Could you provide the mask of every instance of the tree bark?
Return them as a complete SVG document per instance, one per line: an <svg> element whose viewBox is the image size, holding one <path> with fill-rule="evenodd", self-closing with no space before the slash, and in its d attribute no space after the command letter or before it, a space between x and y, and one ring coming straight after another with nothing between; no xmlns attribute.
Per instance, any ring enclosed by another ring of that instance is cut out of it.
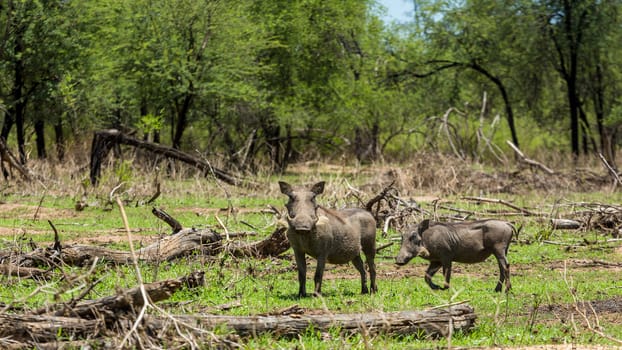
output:
<svg viewBox="0 0 622 350"><path fill-rule="evenodd" d="M14 51L15 57L18 57L14 63L14 70L13 85L11 93L12 101L8 114L11 115L16 126L19 160L22 165L26 164L25 140L24 129L24 124L26 104L26 96L24 96L25 76L25 70L24 63L21 57L24 50L23 37L23 29L19 28L15 34L15 46ZM8 130L5 138L8 136Z"/></svg>
<svg viewBox="0 0 622 350"><path fill-rule="evenodd" d="M174 133L172 143L172 147L175 149L181 149L181 142L183 134L188 124L188 113L189 113L192 100L192 84L190 84L189 90L183 99L181 105L176 106L176 123L174 129Z"/></svg>
<svg viewBox="0 0 622 350"><path fill-rule="evenodd" d="M185 320L190 324L199 324L207 328L215 328L225 326L241 336L248 337L269 333L277 337L290 337L300 335L311 327L314 331L325 332L335 329L347 334L361 333L369 335L385 334L398 335L413 335L436 338L441 337L446 337L458 332L468 333L474 325L476 318L473 308L466 304L460 304L452 306L416 311L382 312L331 314L248 316L227 316L217 315L181 316L181 320ZM157 327L158 323L151 319Z"/></svg>
<svg viewBox="0 0 622 350"><path fill-rule="evenodd" d="M47 158L47 155L45 143L45 132L44 127L45 125L43 120L37 119L34 124L35 135L36 137L36 143L37 155L39 159L43 159Z"/></svg>
<svg viewBox="0 0 622 350"><path fill-rule="evenodd" d="M62 123L60 120L54 125L55 137L56 149L57 157L59 161L63 161L64 160L65 152L65 144L64 133L62 125Z"/></svg>

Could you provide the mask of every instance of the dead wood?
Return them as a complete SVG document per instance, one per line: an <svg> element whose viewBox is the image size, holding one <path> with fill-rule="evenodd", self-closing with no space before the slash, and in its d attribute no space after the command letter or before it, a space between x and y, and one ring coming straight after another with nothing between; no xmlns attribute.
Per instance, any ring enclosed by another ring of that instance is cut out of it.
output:
<svg viewBox="0 0 622 350"><path fill-rule="evenodd" d="M393 245L394 243L395 242L390 242L388 243L387 243L381 246L376 248L376 253L380 252L380 251L385 249Z"/></svg>
<svg viewBox="0 0 622 350"><path fill-rule="evenodd" d="M373 208L374 204L381 202L383 200L388 201L387 195L391 192L396 192L397 190L394 186L394 181L387 186L378 194L368 201L365 206L365 209L370 212L373 213ZM379 211L380 205L380 204L378 204L377 208Z"/></svg>
<svg viewBox="0 0 622 350"><path fill-rule="evenodd" d="M156 263L164 261L170 261L199 252L204 255L216 255L224 250L237 257L250 257L263 258L280 255L287 250L290 246L285 234L286 228L278 227L271 235L261 241L249 243L226 241L216 232L208 229L183 229L175 234L163 237L158 241L136 251L138 260L149 263ZM99 246L76 244L74 245L63 245L61 254L54 248L38 248L27 254L17 256L12 264L21 267L50 266L52 261L60 260L65 264L72 266L85 266L91 264L96 259L102 259L106 262L119 265L132 264L131 251L117 250Z"/></svg>
<svg viewBox="0 0 622 350"><path fill-rule="evenodd" d="M209 229L199 230L192 228L182 230L176 234L163 237L158 241L136 251L138 259L145 262L154 263L173 260L199 251L206 255L214 255L222 251L221 236L217 233ZM98 246L75 244L77 245L63 245L61 255L53 248L38 248L29 253L17 257L17 265L24 266L31 266L48 265L52 259L60 259L63 263L73 266L85 266L91 264L94 259L98 258L110 263L123 265L132 263L131 252L118 250Z"/></svg>
<svg viewBox="0 0 622 350"><path fill-rule="evenodd" d="M553 229L567 230L578 229L582 226L581 222L575 220L565 219L551 219L551 224Z"/></svg>
<svg viewBox="0 0 622 350"><path fill-rule="evenodd" d="M155 208L152 208L152 212L155 216L164 221L172 228L172 232L173 234L177 233L183 229L181 223L174 218L163 210L158 208L153 207Z"/></svg>
<svg viewBox="0 0 622 350"><path fill-rule="evenodd" d="M235 257L246 257L265 258L273 256L277 256L289 249L290 245L286 235L287 227L277 227L271 235L263 240L247 244L243 244L238 242L232 242L227 245L226 250Z"/></svg>
<svg viewBox="0 0 622 350"><path fill-rule="evenodd" d="M619 176L616 170L610 165L602 154L603 153L598 153L599 157L601 161L604 165L613 180L613 189L615 190L617 187L617 185L622 184L622 181Z"/></svg>
<svg viewBox="0 0 622 350"><path fill-rule="evenodd" d="M120 292L116 295L88 301L84 301L70 307L63 304L58 304L50 307L50 311L45 313L55 316L78 317L84 319L104 318L107 322L115 321L119 313L133 312L144 305L144 300L139 286ZM167 299L174 293L184 287L189 288L196 288L205 284L203 271L197 271L180 278L144 284L145 291L148 296L150 301L155 303Z"/></svg>
<svg viewBox="0 0 622 350"><path fill-rule="evenodd" d="M518 211L522 214L526 216L537 216L539 215L526 209L515 205L504 200L479 197L470 197L466 196L468 197L462 197L463 199L468 200L480 202L484 202L501 204L509 207Z"/></svg>
<svg viewBox="0 0 622 350"><path fill-rule="evenodd" d="M512 148L518 157L519 161L528 165L531 167L537 168L542 170L548 174L552 176L555 172L554 171L543 164L534 160L527 158L518 147L511 142L512 141L506 140L507 144Z"/></svg>
<svg viewBox="0 0 622 350"><path fill-rule="evenodd" d="M192 316L177 316L187 324L196 324L208 329L213 329L225 326L244 338L269 333L277 337L290 337L300 335L311 327L316 331L327 332L333 329L337 329L346 334L362 333L370 335L382 334L399 335L419 335L423 334L427 337L446 337L457 332L467 333L473 326L476 319L476 315L472 307L466 304L459 304L450 306L417 311L383 312L332 314L243 316L210 315ZM149 318L152 327L156 329L163 327L162 320Z"/></svg>
<svg viewBox="0 0 622 350"><path fill-rule="evenodd" d="M91 184L97 185L101 172L101 167L105 158L113 147L120 145L126 145L131 146L151 152L157 155L161 155L168 158L178 160L195 167L203 172L207 175L212 175L222 181L235 186L244 185L254 185L251 181L237 177L225 171L212 166L209 162L174 148L169 147L153 142L141 140L125 134L118 130L112 129L96 131L93 138L91 151L90 176Z"/></svg>
<svg viewBox="0 0 622 350"><path fill-rule="evenodd" d="M75 305L68 305L63 303L52 305L35 314L23 315L0 313L0 339L6 340L10 338L14 345L24 344L31 348L37 343L54 342L59 336L75 339L89 339L104 336L115 330L115 324L125 318L132 318L133 313L143 305L144 301L139 287L129 289L119 292L115 295L93 300L80 302ZM182 288L194 288L204 285L204 271L197 271L183 277L143 285L151 302L157 302L168 298L174 293Z"/></svg>
<svg viewBox="0 0 622 350"><path fill-rule="evenodd" d="M23 348L35 348L32 343L43 342L50 342L55 340L60 336L85 339L101 335L101 331L105 329L103 321L99 319L85 320L80 318L43 315L13 314L2 313L0 316L0 337L9 339L17 343L25 343Z"/></svg>
<svg viewBox="0 0 622 350"><path fill-rule="evenodd" d="M2 164L2 168L5 178L9 176L4 167L4 163L8 164L10 170L14 168L19 172L23 179L30 181L32 176L29 169L22 165L21 164L18 159L10 150L6 145L5 141L0 138L0 164Z"/></svg>
<svg viewBox="0 0 622 350"><path fill-rule="evenodd" d="M156 192L147 200L146 204L150 204L154 202L161 194L161 186L160 182L157 182L156 185Z"/></svg>
<svg viewBox="0 0 622 350"><path fill-rule="evenodd" d="M0 266L0 272L2 275L18 277L23 278L38 278L47 276L50 270L45 270L37 268L19 266L11 263L2 263Z"/></svg>
<svg viewBox="0 0 622 350"><path fill-rule="evenodd" d="M431 337L446 337L457 332L469 333L476 319L473 308L466 304L461 303L418 311L381 312L338 314L315 314L305 315L298 306L267 315L243 316L203 315L146 315L141 324L141 337L146 337L145 341L160 345L167 334L175 331L171 321L183 327L186 334L192 334L194 339L202 339L213 330L225 327L243 338L268 333L281 337L292 337L303 333L311 327L316 331L323 332L338 329L344 334L364 333L368 335L382 334L397 335L413 335ZM101 344L102 340L121 336L136 316L135 312L143 306L144 300L141 288L136 287L118 292L114 295L70 305L63 303L54 304L34 314L16 314L0 313L0 339L3 346L14 348L32 348L42 344L46 348L60 337L74 341L85 341ZM195 288L204 285L204 272L197 271L183 277L143 285L150 302L163 301L182 288Z"/></svg>

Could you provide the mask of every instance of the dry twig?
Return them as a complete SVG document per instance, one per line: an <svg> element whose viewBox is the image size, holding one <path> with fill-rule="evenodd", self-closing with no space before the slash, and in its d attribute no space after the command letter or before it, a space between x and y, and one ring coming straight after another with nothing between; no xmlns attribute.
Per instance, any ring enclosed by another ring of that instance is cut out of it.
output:
<svg viewBox="0 0 622 350"><path fill-rule="evenodd" d="M554 171L543 164L531 159L527 158L518 147L511 142L512 141L506 140L507 144L513 149L519 158L519 160L533 167L539 168L540 169L546 172L547 174L552 175L555 173Z"/></svg>

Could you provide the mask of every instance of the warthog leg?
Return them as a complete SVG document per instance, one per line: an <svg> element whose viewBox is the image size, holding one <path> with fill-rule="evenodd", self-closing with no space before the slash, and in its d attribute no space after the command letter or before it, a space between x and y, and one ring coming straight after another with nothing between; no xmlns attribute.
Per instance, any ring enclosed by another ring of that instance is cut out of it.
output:
<svg viewBox="0 0 622 350"><path fill-rule="evenodd" d="M506 288L506 294L511 288L510 277L509 264L506 259L505 254L499 254L495 253L495 258L496 256L500 272L499 274L499 279L495 288L495 292L502 292L502 285L505 280Z"/></svg>
<svg viewBox="0 0 622 350"><path fill-rule="evenodd" d="M452 265L452 261L450 260L442 263L443 271L443 273L445 281L444 286L440 288L444 290L449 288L450 284L451 273Z"/></svg>
<svg viewBox="0 0 622 350"><path fill-rule="evenodd" d="M377 292L376 277L376 269L374 260L376 252L375 243L372 239L371 243L363 242L363 252L365 255L366 262L368 266L370 278L370 292L373 293Z"/></svg>
<svg viewBox="0 0 622 350"><path fill-rule="evenodd" d="M314 277L315 287L314 295L319 296L321 295L321 290L322 284L323 274L325 267L326 260L327 256L318 256L317 259L317 265Z"/></svg>
<svg viewBox="0 0 622 350"><path fill-rule="evenodd" d="M367 256L366 259L368 265L370 277L370 289L371 293L375 293L378 291L376 283L376 270L374 260L374 258L372 257Z"/></svg>
<svg viewBox="0 0 622 350"><path fill-rule="evenodd" d="M432 289L437 290L442 288L432 282L432 278L434 275L442 266L441 262L437 261L432 261L426 271L425 278L426 283L427 283Z"/></svg>
<svg viewBox="0 0 622 350"><path fill-rule="evenodd" d="M298 297L306 297L306 262L305 253L301 252L295 252L295 257L297 268L298 274L299 288Z"/></svg>
<svg viewBox="0 0 622 350"><path fill-rule="evenodd" d="M365 294L369 293L366 280L366 273L363 261L360 255L357 255L352 261L353 264L357 270L360 274L361 278L361 294Z"/></svg>

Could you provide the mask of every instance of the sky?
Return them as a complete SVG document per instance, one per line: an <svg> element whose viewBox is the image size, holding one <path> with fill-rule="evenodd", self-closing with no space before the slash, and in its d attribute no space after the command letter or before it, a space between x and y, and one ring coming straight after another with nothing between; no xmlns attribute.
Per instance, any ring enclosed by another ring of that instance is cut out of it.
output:
<svg viewBox="0 0 622 350"><path fill-rule="evenodd" d="M413 1L411 0L376 0L382 5L387 8L389 20L393 20L404 21L412 19ZM409 14L406 13L409 12Z"/></svg>

